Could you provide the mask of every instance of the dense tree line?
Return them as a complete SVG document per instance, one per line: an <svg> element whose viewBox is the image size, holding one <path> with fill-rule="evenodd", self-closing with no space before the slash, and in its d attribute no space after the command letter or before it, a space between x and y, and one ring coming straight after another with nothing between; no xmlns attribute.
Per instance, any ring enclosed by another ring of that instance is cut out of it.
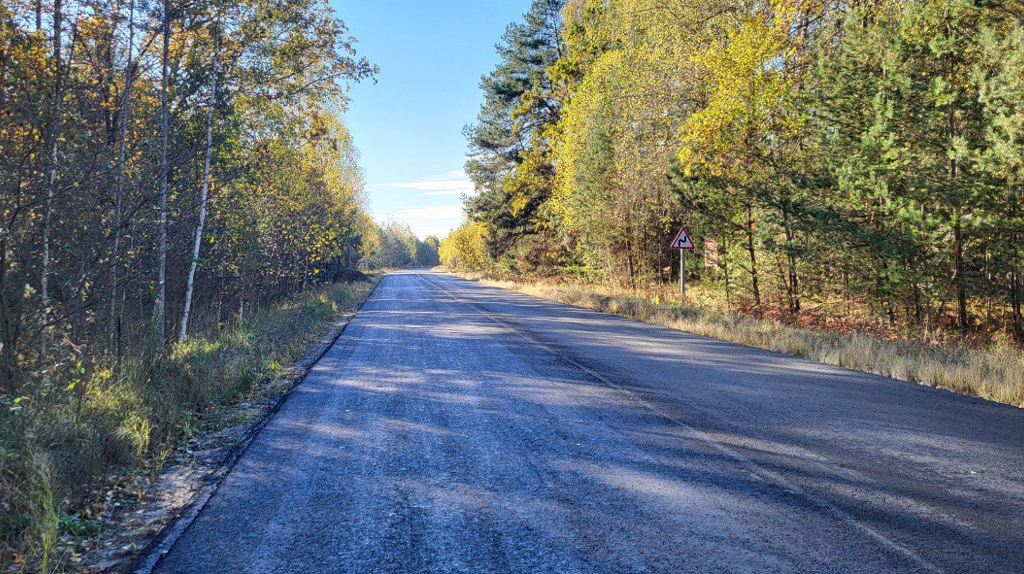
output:
<svg viewBox="0 0 1024 574"><path fill-rule="evenodd" d="M139 0L6 0L0 4L0 370L0 391L15 397L52 378L52 366L119 357L128 352L161 351L169 342L246 312L247 307L328 278L366 257L362 239L374 228L363 207L361 176L354 147L340 114L346 105L345 84L370 77L375 68L354 54L352 37L324 0L217 0L210 2Z"/></svg>
<svg viewBox="0 0 1024 574"><path fill-rule="evenodd" d="M432 235L423 240L419 239L413 232L409 225L393 221L387 221L374 228L374 233L369 237L367 246L369 250L367 261L368 266L375 269L389 269L413 267L432 267L439 264L438 250L440 243L440 239Z"/></svg>
<svg viewBox="0 0 1024 574"><path fill-rule="evenodd" d="M717 239L718 258L707 270L698 257L689 273L724 285L758 312L769 306L796 315L810 304L865 309L889 323L929 331L946 327L1007 332L1024 341L1024 215L1024 10L1020 3L997 0L770 1L536 0L522 23L511 24L499 47L500 65L481 82L485 98L476 124L466 129L472 152L467 168L479 192L466 203L469 220L440 247L445 263L502 272L572 275L633 285L669 279L678 269L666 245L683 222L700 240Z"/></svg>

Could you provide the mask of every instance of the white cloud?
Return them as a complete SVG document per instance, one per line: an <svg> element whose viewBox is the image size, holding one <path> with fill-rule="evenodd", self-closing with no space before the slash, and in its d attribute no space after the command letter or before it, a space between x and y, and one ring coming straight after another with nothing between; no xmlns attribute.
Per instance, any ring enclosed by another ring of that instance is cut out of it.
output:
<svg viewBox="0 0 1024 574"><path fill-rule="evenodd" d="M408 223L416 234L422 239L432 234L443 238L453 229L459 226L465 217L461 204L405 208L388 213L384 220L391 219Z"/></svg>
<svg viewBox="0 0 1024 574"><path fill-rule="evenodd" d="M462 204L458 201L457 196L474 194L472 183L462 170L458 170L413 181L402 181L383 183L375 183L369 186L374 216L382 221L392 219L408 223L420 238L430 235L444 236L452 229L458 227L465 217Z"/></svg>
<svg viewBox="0 0 1024 574"><path fill-rule="evenodd" d="M459 196L463 194L472 195L474 191L473 184L462 171L453 171L438 177L425 178L417 181L384 183L371 185L369 189L411 189L423 191L426 196Z"/></svg>
<svg viewBox="0 0 1024 574"><path fill-rule="evenodd" d="M459 219L463 217L463 206L460 204L447 205L413 208L403 209L390 214L393 218L403 221L431 220L444 219Z"/></svg>

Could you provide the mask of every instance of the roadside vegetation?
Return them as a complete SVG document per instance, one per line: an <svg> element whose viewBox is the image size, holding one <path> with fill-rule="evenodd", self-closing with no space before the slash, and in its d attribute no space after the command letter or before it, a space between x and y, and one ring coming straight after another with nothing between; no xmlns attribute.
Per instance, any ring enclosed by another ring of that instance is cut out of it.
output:
<svg viewBox="0 0 1024 574"><path fill-rule="evenodd" d="M110 0L11 0L0 3L0 569L54 572L65 557L54 552L63 537L84 535L104 526L88 509L96 488L117 477L153 471L181 439L203 425L208 413L250 395L273 380L342 311L364 298L370 287L362 272L384 232L368 215L358 154L344 120L347 85L374 77L377 68L355 52L355 40L325 0L217 0L210 2Z"/></svg>
<svg viewBox="0 0 1024 574"><path fill-rule="evenodd" d="M74 538L90 536L107 527L107 517L95 514L96 488L155 474L176 448L193 434L208 431L219 411L272 389L281 375L315 343L343 313L351 312L367 297L379 278L325 285L256 310L241 321L221 325L208 333L172 346L163 357L138 356L113 364L96 365L87 372L78 361L56 365L42 385L12 401L6 400L0 414L0 538L5 546L0 569L16 561L29 571L54 572L65 566L69 556L55 549L73 547Z"/></svg>
<svg viewBox="0 0 1024 574"><path fill-rule="evenodd" d="M550 281L489 279L478 274L460 274L482 283L572 305L759 348L790 354L816 361L953 391L1024 408L1024 354L1019 347L1005 342L982 348L953 343L926 342L911 338L886 337L851 325L812 328L753 316L717 307L719 296L699 287L693 289L689 304L683 306L669 289L630 290L595 284L559 283Z"/></svg>
<svg viewBox="0 0 1024 574"><path fill-rule="evenodd" d="M499 65L481 81L483 101L476 123L465 130L472 153L465 167L477 191L465 201L467 220L440 245L441 263L452 269L514 280L554 298L741 342L1019 404L1024 320L1024 15L1020 2L958 0L792 1L535 0L522 21L510 24L498 47ZM680 226L686 226L698 247L687 259L688 307L678 301L679 254L667 247Z"/></svg>

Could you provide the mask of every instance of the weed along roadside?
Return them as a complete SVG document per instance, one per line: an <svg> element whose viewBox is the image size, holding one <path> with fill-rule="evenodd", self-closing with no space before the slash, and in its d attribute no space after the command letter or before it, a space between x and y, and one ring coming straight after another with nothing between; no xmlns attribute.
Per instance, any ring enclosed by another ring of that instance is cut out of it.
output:
<svg viewBox="0 0 1024 574"><path fill-rule="evenodd" d="M0 522L4 550L0 571L105 571L125 563L196 497L221 467L326 350L380 281L380 275L363 281L325 285L248 315L241 324L225 327L173 347L166 358L146 363L139 359L88 371L80 365L70 371L78 377L52 384L50 391L6 406L0 415L0 479L3 493Z"/></svg>
<svg viewBox="0 0 1024 574"><path fill-rule="evenodd" d="M801 357L820 362L948 390L1024 408L1024 352L1008 344L981 347L939 345L910 340L888 340L868 334L817 331L744 315L679 304L604 286L519 280L515 281L491 279L477 274L452 273L457 276L485 284L563 303L745 345Z"/></svg>

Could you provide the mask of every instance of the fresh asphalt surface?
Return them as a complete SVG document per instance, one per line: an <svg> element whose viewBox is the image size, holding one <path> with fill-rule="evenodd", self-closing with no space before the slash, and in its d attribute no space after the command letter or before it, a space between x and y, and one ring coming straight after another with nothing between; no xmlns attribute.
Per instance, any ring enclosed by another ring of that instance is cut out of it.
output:
<svg viewBox="0 0 1024 574"><path fill-rule="evenodd" d="M408 272L387 276L336 343L252 443L198 517L156 568L160 573L633 573L758 573L1024 573L1024 410L617 318L437 274Z"/></svg>

